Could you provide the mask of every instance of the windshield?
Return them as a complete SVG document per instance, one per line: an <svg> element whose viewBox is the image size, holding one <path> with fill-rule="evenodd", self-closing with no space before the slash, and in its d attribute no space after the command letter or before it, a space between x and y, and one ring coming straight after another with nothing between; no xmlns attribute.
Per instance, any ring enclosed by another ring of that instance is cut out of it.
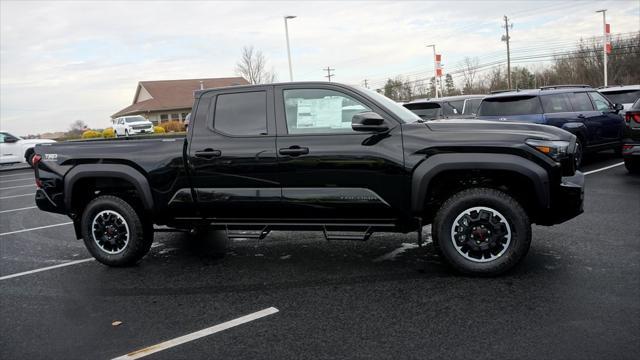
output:
<svg viewBox="0 0 640 360"><path fill-rule="evenodd" d="M477 98L479 99L469 99L465 100L464 108L462 112L463 115L474 115L476 114L482 100L483 99Z"/></svg>
<svg viewBox="0 0 640 360"><path fill-rule="evenodd" d="M135 122L146 121L146 119L144 117L140 116L135 116L131 117L127 117L125 118L125 122L130 123Z"/></svg>
<svg viewBox="0 0 640 360"><path fill-rule="evenodd" d="M359 86L359 89L375 100L379 102L404 122L409 123L421 120L419 116L410 111L401 105L383 95L380 94L375 91L365 88Z"/></svg>
<svg viewBox="0 0 640 360"><path fill-rule="evenodd" d="M506 97L500 97L485 99L482 101L478 111L478 116L501 116L520 115L541 114L542 112L540 101L536 96L510 96Z"/></svg>
<svg viewBox="0 0 640 360"><path fill-rule="evenodd" d="M618 103L625 104L634 103L640 96L640 90L623 90L619 91L611 91L603 92L601 93L614 103Z"/></svg>

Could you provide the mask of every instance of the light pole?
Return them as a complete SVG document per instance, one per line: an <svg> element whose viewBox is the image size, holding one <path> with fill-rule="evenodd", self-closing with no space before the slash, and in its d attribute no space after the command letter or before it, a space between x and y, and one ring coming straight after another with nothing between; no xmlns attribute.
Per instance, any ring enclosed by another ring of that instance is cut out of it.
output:
<svg viewBox="0 0 640 360"><path fill-rule="evenodd" d="M602 13L603 21L603 55L604 75L604 86L606 87L608 84L607 63L607 47L606 14L606 9L602 9L595 12L598 13Z"/></svg>
<svg viewBox="0 0 640 360"><path fill-rule="evenodd" d="M436 53L435 44L429 44L431 45L426 45L426 47L432 47L433 49L434 72L434 85L435 97L437 100L438 96L438 92L437 75L437 68Z"/></svg>
<svg viewBox="0 0 640 360"><path fill-rule="evenodd" d="M287 49L288 61L289 69L290 81L293 81L292 66L290 48L289 37L288 28L288 24L287 20L296 18L296 16L290 15L285 15L284 18L285 29L286 41Z"/></svg>

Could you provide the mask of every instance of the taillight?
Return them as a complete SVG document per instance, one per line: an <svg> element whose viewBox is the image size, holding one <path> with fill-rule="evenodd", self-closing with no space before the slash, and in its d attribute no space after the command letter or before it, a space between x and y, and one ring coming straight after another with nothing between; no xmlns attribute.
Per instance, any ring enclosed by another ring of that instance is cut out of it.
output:
<svg viewBox="0 0 640 360"><path fill-rule="evenodd" d="M622 149L625 150L629 150L633 148L634 146L635 145L626 144L622 146Z"/></svg>
<svg viewBox="0 0 640 360"><path fill-rule="evenodd" d="M625 121L629 123L632 121L630 120L632 120L637 123L640 124L640 113L636 112L632 113L628 112L625 115Z"/></svg>
<svg viewBox="0 0 640 360"><path fill-rule="evenodd" d="M38 165L42 158L40 154L35 154L32 158L32 165L34 169L35 175L35 181L36 185L38 188L42 188L43 184L38 175Z"/></svg>

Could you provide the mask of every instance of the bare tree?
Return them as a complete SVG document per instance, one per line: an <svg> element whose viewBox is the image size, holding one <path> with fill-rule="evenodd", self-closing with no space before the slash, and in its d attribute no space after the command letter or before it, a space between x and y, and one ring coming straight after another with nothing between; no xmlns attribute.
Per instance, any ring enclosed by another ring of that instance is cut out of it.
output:
<svg viewBox="0 0 640 360"><path fill-rule="evenodd" d="M464 80L464 87L465 93L467 93L474 89L475 81L479 60L477 57L472 58L470 57L466 57L463 61L463 66L462 73Z"/></svg>
<svg viewBox="0 0 640 360"><path fill-rule="evenodd" d="M266 71L267 59L260 50L255 50L253 46L243 46L241 58L237 63L235 71L238 75L242 76L252 84L256 84L271 83L277 81L277 76L272 67L271 71Z"/></svg>
<svg viewBox="0 0 640 360"><path fill-rule="evenodd" d="M86 123L84 121L80 120L76 120L71 124L69 129L68 134L75 135L79 135L83 133L88 127Z"/></svg>

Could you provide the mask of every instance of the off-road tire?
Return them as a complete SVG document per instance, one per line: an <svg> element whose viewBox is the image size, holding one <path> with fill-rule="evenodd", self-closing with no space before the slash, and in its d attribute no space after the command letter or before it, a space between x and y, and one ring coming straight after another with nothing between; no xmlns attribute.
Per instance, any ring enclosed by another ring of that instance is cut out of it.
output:
<svg viewBox="0 0 640 360"><path fill-rule="evenodd" d="M529 250L531 239L531 224L528 216L524 209L515 199L504 192L489 188L472 188L454 194L444 203L435 216L432 228L434 243L447 261L452 267L463 274L485 276L492 276L500 274L510 269L520 262ZM454 222L459 215L474 207L484 207L493 209L503 215L510 228L511 236L510 241L503 253L494 259L486 262L475 262L462 255L457 249L452 240L452 227Z"/></svg>
<svg viewBox="0 0 640 360"><path fill-rule="evenodd" d="M625 166L629 173L634 174L640 174L640 163L639 159L626 158L624 161Z"/></svg>
<svg viewBox="0 0 640 360"><path fill-rule="evenodd" d="M91 254L100 262L106 265L114 267L122 267L131 266L135 264L147 254L153 241L153 224L142 216L140 211L137 212L132 205L117 196L103 195L92 200L85 208L82 214L81 221L81 231L84 243ZM129 238L122 251L116 254L110 254L96 243L93 232L93 223L95 218L103 211L109 211L117 213L127 222Z"/></svg>

